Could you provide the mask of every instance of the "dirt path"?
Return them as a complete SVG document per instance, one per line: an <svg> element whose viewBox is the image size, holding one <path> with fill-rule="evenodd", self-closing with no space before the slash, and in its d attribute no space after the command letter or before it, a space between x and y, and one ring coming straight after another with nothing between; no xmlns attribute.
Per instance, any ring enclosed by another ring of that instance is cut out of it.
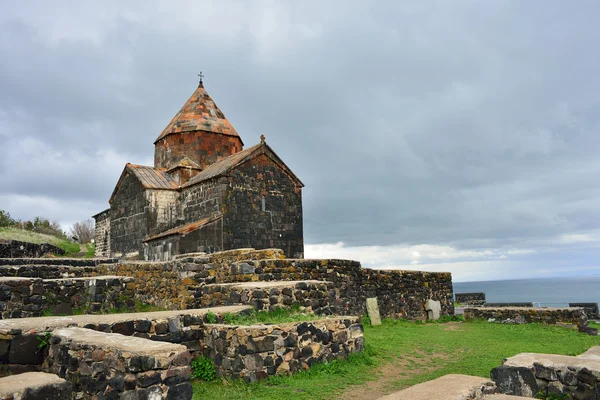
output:
<svg viewBox="0 0 600 400"><path fill-rule="evenodd" d="M374 400L399 390L396 385L399 381L409 379L414 376L424 373L431 372L437 369L437 365L436 360L444 359L448 359L451 355L438 353L428 354L418 352L412 355L406 355L402 359L392 361L380 367L375 373L377 378L360 386L353 386L337 398L343 399L350 398L353 400Z"/></svg>

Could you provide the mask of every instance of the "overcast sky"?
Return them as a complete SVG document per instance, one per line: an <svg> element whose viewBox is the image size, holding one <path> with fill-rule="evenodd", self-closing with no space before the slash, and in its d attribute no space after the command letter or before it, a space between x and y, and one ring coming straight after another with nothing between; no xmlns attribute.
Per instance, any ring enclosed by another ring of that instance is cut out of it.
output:
<svg viewBox="0 0 600 400"><path fill-rule="evenodd" d="M196 88L198 72L203 70L205 87L249 147L259 142L260 133L306 185L303 192L306 257L356 258L371 267L451 271L457 281L529 277L600 274L600 135L600 30L598 1L347 1L101 1L39 1L2 2L0 15L0 207L25 220L38 215L59 221L65 228L104 209L125 162L153 165L153 141Z"/></svg>

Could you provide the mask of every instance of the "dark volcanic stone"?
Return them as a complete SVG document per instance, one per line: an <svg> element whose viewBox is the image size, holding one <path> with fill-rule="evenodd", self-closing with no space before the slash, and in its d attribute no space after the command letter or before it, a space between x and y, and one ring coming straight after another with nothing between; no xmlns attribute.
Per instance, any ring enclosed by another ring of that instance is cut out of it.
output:
<svg viewBox="0 0 600 400"><path fill-rule="evenodd" d="M175 386L171 386L168 390L166 400L187 400L192 399L193 391L192 386L190 382L186 382Z"/></svg>
<svg viewBox="0 0 600 400"><path fill-rule="evenodd" d="M539 390L534 374L530 369L523 367L511 367L500 366L491 370L491 378L496 384L500 393L512 395L528 397L535 396Z"/></svg>
<svg viewBox="0 0 600 400"><path fill-rule="evenodd" d="M41 365L44 358L44 350L38 350L38 346L41 342L37 338L42 336L35 335L17 335L19 336L14 336L11 342L9 354L9 364L26 364Z"/></svg>

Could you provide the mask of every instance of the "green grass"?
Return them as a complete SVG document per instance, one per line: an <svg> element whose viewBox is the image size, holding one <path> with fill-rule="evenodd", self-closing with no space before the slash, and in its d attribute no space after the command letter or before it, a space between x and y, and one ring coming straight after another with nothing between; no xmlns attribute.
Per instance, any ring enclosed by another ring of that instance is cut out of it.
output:
<svg viewBox="0 0 600 400"><path fill-rule="evenodd" d="M47 243L60 247L66 240L54 236L25 230L14 227L0 227L0 239L10 240L14 240L38 244Z"/></svg>
<svg viewBox="0 0 600 400"><path fill-rule="evenodd" d="M62 257L79 257L83 256L87 258L93 258L95 246L92 244L81 245L62 238L50 235L29 231L14 227L0 227L0 239L9 240L13 240L37 244L46 243L53 245L60 248L66 252ZM84 255L80 254L84 251Z"/></svg>
<svg viewBox="0 0 600 400"><path fill-rule="evenodd" d="M253 310L249 313L237 314L239 313L227 313L223 316L225 324L240 325L267 324L278 324L292 322L306 321L324 318L315 314L303 312L299 305L294 305L289 308L278 308L267 311L259 311Z"/></svg>
<svg viewBox="0 0 600 400"><path fill-rule="evenodd" d="M241 381L225 382L194 382L194 399L279 399L283 398L304 399L347 398L352 396L352 387L377 378L380 370L397 368L398 372L385 379L385 389L389 392L448 374L455 373L488 377L492 368L501 365L502 359L523 352L532 352L577 355L595 345L600 345L600 337L593 337L564 328L533 324L524 325L493 324L485 322L418 324L404 321L384 320L383 326L365 326L366 351L361 354L354 354L346 361L314 366L309 370L290 377L274 377L258 383L248 384Z"/></svg>

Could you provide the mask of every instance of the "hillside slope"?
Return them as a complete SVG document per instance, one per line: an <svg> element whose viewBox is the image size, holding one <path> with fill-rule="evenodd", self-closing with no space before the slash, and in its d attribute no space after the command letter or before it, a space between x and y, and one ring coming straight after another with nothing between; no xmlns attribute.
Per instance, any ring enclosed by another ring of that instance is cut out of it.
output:
<svg viewBox="0 0 600 400"><path fill-rule="evenodd" d="M74 256L78 253L89 253L85 256L89 256L90 251L92 251L91 256L93 256L93 250L89 249L94 246L90 244L86 245L82 245L50 235L24 230L13 227L0 227L0 240L12 240L33 243L37 244L46 243L53 245L62 249L67 253L66 255Z"/></svg>

